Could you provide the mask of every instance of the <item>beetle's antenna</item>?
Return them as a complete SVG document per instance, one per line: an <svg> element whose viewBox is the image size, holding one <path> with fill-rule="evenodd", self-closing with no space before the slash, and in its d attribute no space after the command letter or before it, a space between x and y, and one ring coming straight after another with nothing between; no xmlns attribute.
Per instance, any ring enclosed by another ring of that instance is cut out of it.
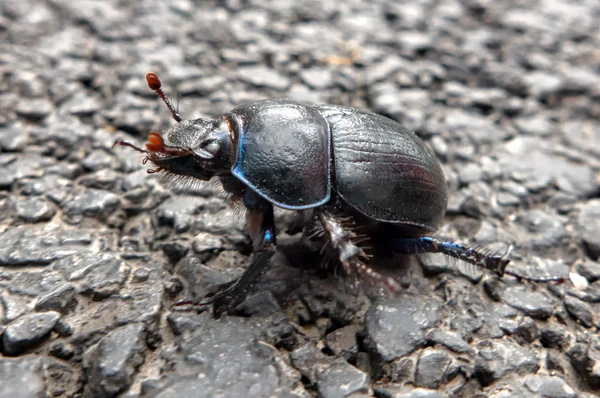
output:
<svg viewBox="0 0 600 398"><path fill-rule="evenodd" d="M149 88L156 92L165 103L171 113L173 118L178 122L182 122L182 119L178 112L178 109L174 108L171 102L164 93L162 89L162 84L157 74L153 72L146 72L146 78Z"/></svg>

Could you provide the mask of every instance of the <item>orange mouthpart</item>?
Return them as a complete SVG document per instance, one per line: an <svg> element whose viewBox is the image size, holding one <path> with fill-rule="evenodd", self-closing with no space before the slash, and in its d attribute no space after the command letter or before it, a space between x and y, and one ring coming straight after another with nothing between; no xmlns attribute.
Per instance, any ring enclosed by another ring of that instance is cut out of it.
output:
<svg viewBox="0 0 600 398"><path fill-rule="evenodd" d="M145 145L148 150L152 152L164 152L164 142L160 134L152 132L148 137L148 141Z"/></svg>

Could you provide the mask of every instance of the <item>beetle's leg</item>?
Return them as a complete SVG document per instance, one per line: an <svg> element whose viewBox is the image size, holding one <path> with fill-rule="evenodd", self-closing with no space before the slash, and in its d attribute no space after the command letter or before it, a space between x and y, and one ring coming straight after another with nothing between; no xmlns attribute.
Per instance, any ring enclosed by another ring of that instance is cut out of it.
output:
<svg viewBox="0 0 600 398"><path fill-rule="evenodd" d="M368 258L364 250L359 247L357 242L359 238L356 233L349 229L344 227L345 222L336 217L332 214L324 211L319 211L318 216L323 226L324 233L326 238L333 248L338 252L339 260L343 267L346 274L351 275L356 274L382 284L389 290L394 293L401 291L400 284L393 278L380 274L364 263Z"/></svg>
<svg viewBox="0 0 600 398"><path fill-rule="evenodd" d="M254 193L248 190L244 195L244 203L247 209L246 218L248 231L253 243L253 249L254 257L250 266L239 279L231 284L226 288L215 295L212 301L214 314L218 318L223 312L234 313L236 307L243 302L267 267L270 259L274 254L276 250L276 241L273 206L268 202Z"/></svg>
<svg viewBox="0 0 600 398"><path fill-rule="evenodd" d="M438 240L430 237L415 238L397 239L392 241L392 246L395 250L407 253L441 253L466 262L489 270L500 276L507 275L513 276L520 280L525 280L537 282L564 281L563 277L531 277L518 274L506 269L510 261L509 255L512 250L512 245L504 255L497 255L485 254L474 248L452 242Z"/></svg>

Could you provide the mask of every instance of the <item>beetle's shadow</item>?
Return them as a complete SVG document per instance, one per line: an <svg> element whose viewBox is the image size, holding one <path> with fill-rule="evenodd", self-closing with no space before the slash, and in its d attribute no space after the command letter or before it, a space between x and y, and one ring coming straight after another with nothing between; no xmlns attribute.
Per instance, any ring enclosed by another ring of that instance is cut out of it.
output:
<svg viewBox="0 0 600 398"><path fill-rule="evenodd" d="M305 244L301 239L293 238L281 239L278 245L278 256L274 257L272 265L272 271L276 271L284 263L288 266L301 272L304 278L313 278L321 280L331 280L347 294L359 295L364 294L369 297L377 297L393 295L380 281L359 276L345 274L335 252L327 247L323 251L320 243L311 247ZM397 280L403 289L408 289L411 285L415 274L422 275L422 269L416 256L396 253L382 245L375 244L369 251L371 257L367 263L374 271ZM285 290L284 295L294 288L297 282ZM278 274L284 279L288 279L285 275Z"/></svg>

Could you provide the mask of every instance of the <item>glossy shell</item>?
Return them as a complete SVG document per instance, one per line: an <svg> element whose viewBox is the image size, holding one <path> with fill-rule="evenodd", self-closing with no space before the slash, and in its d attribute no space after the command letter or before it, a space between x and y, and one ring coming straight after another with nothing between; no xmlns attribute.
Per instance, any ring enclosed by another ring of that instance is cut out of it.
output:
<svg viewBox="0 0 600 398"><path fill-rule="evenodd" d="M326 203L330 198L332 189L347 203L370 218L384 222L410 225L430 230L436 230L444 216L447 203L447 189L443 173L438 160L429 148L415 134L389 118L351 108L329 105L312 107L286 100L274 101L262 101L234 109L229 116L236 123L234 140L237 145L232 171L235 176L272 203L283 208L297 210L317 207Z"/></svg>
<svg viewBox="0 0 600 398"><path fill-rule="evenodd" d="M349 108L334 106L322 106L318 108L328 121L332 132L335 176L334 187L338 194L350 205L371 218L386 222L408 224L431 230L437 229L444 216L447 204L447 188L444 176L437 158L421 139L398 123L386 117Z"/></svg>
<svg viewBox="0 0 600 398"><path fill-rule="evenodd" d="M233 175L271 202L280 207L293 210L300 210L319 206L330 200L331 190L330 167L331 141L329 125L316 108L289 101L263 101L235 108L227 118L237 125L234 127L236 147L235 159L232 166Z"/></svg>

